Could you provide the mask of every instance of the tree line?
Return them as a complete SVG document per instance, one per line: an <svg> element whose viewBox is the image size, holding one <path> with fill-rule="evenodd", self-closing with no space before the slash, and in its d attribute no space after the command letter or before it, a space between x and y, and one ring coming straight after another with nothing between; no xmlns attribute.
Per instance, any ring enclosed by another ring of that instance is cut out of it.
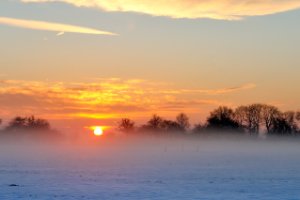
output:
<svg viewBox="0 0 300 200"><path fill-rule="evenodd" d="M252 135L257 135L260 133L265 133L269 135L300 135L300 129L299 125L300 121L300 112L291 111L283 112L276 107L271 105L261 104L250 104L252 105L240 106L235 109L225 106L221 106L211 112L207 118L205 123L199 123L191 127L188 116L184 113L181 113L177 115L175 120L171 120L165 119L155 114L144 124L138 127L134 121L128 118L121 119L118 123L118 128L121 132L128 133L142 133L146 132L157 133L166 133L170 132L185 133L218 133L222 132L247 134Z"/></svg>
<svg viewBox="0 0 300 200"><path fill-rule="evenodd" d="M198 123L192 126L191 125L189 118L184 112L177 115L175 120L169 120L155 114L144 124L138 127L135 122L128 118L124 118L119 121L117 127L118 130L125 133L169 133L188 134L192 133L196 134L201 133L237 133L242 134L257 135L260 133L265 133L269 135L300 135L300 112L292 111L282 112L275 106L263 104L250 104L252 105L240 106L235 109L225 106L220 106L211 112L204 123ZM2 131L4 133L36 132L46 132L59 133L52 130L50 124L47 120L34 117L35 116L25 117L21 117L19 116L12 119ZM0 118L0 125L2 121Z"/></svg>
<svg viewBox="0 0 300 200"><path fill-rule="evenodd" d="M3 136L27 136L35 136L33 137L40 136L49 136L53 137L62 136L59 132L52 129L51 128L50 124L47 120L39 118L34 117L36 116L22 117L18 116L9 121L9 122L0 132L2 137ZM0 118L0 123L1 125L2 121Z"/></svg>
<svg viewBox="0 0 300 200"><path fill-rule="evenodd" d="M9 132L22 130L26 130L30 131L35 130L50 130L50 124L47 120L43 119L37 118L34 116L26 117L22 117L18 116L14 118L13 118L4 129L4 131L9 131ZM2 121L0 118L0 123L1 125Z"/></svg>

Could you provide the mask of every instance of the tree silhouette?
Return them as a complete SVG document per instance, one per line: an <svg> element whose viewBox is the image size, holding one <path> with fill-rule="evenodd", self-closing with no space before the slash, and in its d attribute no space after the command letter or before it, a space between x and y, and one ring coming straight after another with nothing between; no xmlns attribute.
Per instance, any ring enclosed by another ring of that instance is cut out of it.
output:
<svg viewBox="0 0 300 200"><path fill-rule="evenodd" d="M296 124L297 132L300 132L299 124L300 122L300 111L299 111L297 112L296 112L295 116L296 122L297 120Z"/></svg>
<svg viewBox="0 0 300 200"><path fill-rule="evenodd" d="M261 117L261 113L262 105L260 104L251 104L253 105L245 106L239 106L235 111L235 118L238 123L245 129L246 129L248 133L253 134L258 134L260 129Z"/></svg>
<svg viewBox="0 0 300 200"><path fill-rule="evenodd" d="M249 106L250 117L252 122L250 132L251 130L251 134L252 133L258 134L260 130L261 116L262 105L260 104L253 104Z"/></svg>
<svg viewBox="0 0 300 200"><path fill-rule="evenodd" d="M161 117L155 114L154 114L151 119L146 123L148 124L143 125L141 128L142 131L161 132L184 132L189 125L188 118L185 114L182 114L178 115L178 119L175 121L164 119Z"/></svg>
<svg viewBox="0 0 300 200"><path fill-rule="evenodd" d="M162 129L163 118L155 114L154 114L151 119L147 122L148 123L141 128L145 130L156 131L161 131Z"/></svg>
<svg viewBox="0 0 300 200"><path fill-rule="evenodd" d="M235 109L234 117L236 122L237 122L241 125L240 126L244 128L250 132L250 128L252 123L251 121L251 117L249 115L249 110L248 106L239 106L239 107Z"/></svg>
<svg viewBox="0 0 300 200"><path fill-rule="evenodd" d="M27 128L26 123L26 118L20 117L18 117L20 116L16 117L12 120L9 123L9 124L6 129L8 130L23 129Z"/></svg>
<svg viewBox="0 0 300 200"><path fill-rule="evenodd" d="M207 120L207 128L210 129L221 131L236 131L240 130L240 126L239 123L234 120L234 114L233 110L227 107L220 107L210 113L210 115Z"/></svg>
<svg viewBox="0 0 300 200"><path fill-rule="evenodd" d="M182 130L183 131L187 131L189 129L190 125L188 116L184 113L181 113L177 115L176 120L177 124L179 125Z"/></svg>
<svg viewBox="0 0 300 200"><path fill-rule="evenodd" d="M8 127L7 125L6 130L10 131L17 130L31 130L29 131L36 130L50 130L50 126L49 122L43 119L35 118L34 116L28 117L18 117L20 116L16 117L12 120L10 121Z"/></svg>
<svg viewBox="0 0 300 200"><path fill-rule="evenodd" d="M135 122L127 118L123 118L123 120L122 118L118 125L118 129L123 132L126 133L130 133L134 131L135 127Z"/></svg>
<svg viewBox="0 0 300 200"><path fill-rule="evenodd" d="M279 135L288 135L292 134L293 130L293 128L287 121L287 120L282 117L277 117L279 118L275 118L273 124L272 128L268 134Z"/></svg>
<svg viewBox="0 0 300 200"><path fill-rule="evenodd" d="M282 116L291 128L293 133L296 133L298 131L297 120L297 113L293 111L289 111L282 113Z"/></svg>
<svg viewBox="0 0 300 200"><path fill-rule="evenodd" d="M300 121L300 112L299 110L296 114L296 120Z"/></svg>
<svg viewBox="0 0 300 200"><path fill-rule="evenodd" d="M267 133L273 132L272 127L273 127L279 123L283 122L282 121L278 119L282 116L281 115L280 111L276 107L268 105L261 105L261 119L263 123L264 123L267 130Z"/></svg>
<svg viewBox="0 0 300 200"><path fill-rule="evenodd" d="M178 122L170 120L163 120L160 126L161 126L161 129L166 132L183 132L184 130L180 124Z"/></svg>
<svg viewBox="0 0 300 200"><path fill-rule="evenodd" d="M26 118L27 122L27 126L29 129L42 130L48 130L50 129L50 125L49 122L43 119L39 119L39 118L37 119L33 116Z"/></svg>

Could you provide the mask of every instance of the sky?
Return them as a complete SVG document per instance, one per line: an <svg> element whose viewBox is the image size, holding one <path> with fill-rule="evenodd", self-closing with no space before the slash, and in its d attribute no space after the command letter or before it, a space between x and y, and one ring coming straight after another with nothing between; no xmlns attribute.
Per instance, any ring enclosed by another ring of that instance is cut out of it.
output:
<svg viewBox="0 0 300 200"><path fill-rule="evenodd" d="M300 110L299 78L300 70L300 28L299 24L300 14L300 0L294 0L166 0L151 1L147 0L1 0L0 5L0 116L5 122L17 115L34 115L48 119L58 129L83 129L87 126L97 125L114 126L120 118L128 117L142 123L154 113L173 120L177 113L184 112L189 115L193 123L204 121L210 110L222 105L233 107L244 104L257 103L267 103L277 106L283 110Z"/></svg>

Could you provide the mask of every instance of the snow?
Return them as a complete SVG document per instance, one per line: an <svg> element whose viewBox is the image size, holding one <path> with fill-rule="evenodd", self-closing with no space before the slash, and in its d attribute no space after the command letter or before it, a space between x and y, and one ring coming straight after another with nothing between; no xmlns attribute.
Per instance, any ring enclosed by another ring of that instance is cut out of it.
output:
<svg viewBox="0 0 300 200"><path fill-rule="evenodd" d="M57 199L72 200L81 199L138 200L155 199L159 200L204 199L215 200L226 199L237 200L256 199L271 200L300 199L300 150L298 142L255 142L201 141L166 142L161 141L135 145L131 143L125 144L80 146L64 145L0 145L0 199L10 200L25 199L53 200Z"/></svg>

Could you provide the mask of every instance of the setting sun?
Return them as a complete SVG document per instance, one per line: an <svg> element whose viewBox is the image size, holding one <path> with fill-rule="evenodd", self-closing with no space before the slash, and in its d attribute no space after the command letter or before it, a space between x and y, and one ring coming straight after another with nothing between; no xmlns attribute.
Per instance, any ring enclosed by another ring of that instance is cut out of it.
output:
<svg viewBox="0 0 300 200"><path fill-rule="evenodd" d="M99 136L103 135L103 128L99 126L93 128L94 134L95 136Z"/></svg>
<svg viewBox="0 0 300 200"><path fill-rule="evenodd" d="M79 199L108 199L131 200L150 199L197 199L201 197L208 200L223 199L241 200L264 199L300 199L300 88L300 25L300 0L0 0L0 199L60 199L66 200Z"/></svg>

